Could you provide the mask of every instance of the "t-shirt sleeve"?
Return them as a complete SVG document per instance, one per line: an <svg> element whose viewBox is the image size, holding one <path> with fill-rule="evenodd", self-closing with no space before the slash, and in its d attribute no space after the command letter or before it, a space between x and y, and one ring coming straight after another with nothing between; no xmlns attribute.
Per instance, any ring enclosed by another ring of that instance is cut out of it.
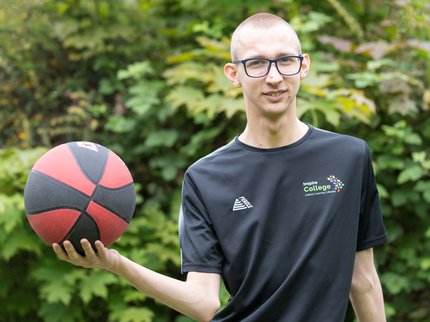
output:
<svg viewBox="0 0 430 322"><path fill-rule="evenodd" d="M384 225L381 212L380 201L375 179L369 148L366 143L365 150L362 192L358 233L357 244L357 251L366 249L383 244L387 239L387 234Z"/></svg>
<svg viewBox="0 0 430 322"><path fill-rule="evenodd" d="M193 271L199 272L218 273L222 272L223 255L215 232L206 208L199 191L189 174L185 173L182 191L182 196L181 207L179 217L179 233L181 252L181 267L183 273Z"/></svg>

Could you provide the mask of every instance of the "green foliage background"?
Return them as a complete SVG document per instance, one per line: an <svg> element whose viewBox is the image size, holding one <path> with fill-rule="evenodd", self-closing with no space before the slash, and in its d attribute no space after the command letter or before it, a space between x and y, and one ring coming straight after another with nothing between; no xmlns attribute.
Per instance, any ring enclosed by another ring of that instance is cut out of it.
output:
<svg viewBox="0 0 430 322"><path fill-rule="evenodd" d="M186 168L197 159L229 141L243 128L245 120L240 92L230 86L224 77L222 67L229 59L229 36L239 22L252 13L266 11L281 15L293 25L301 37L303 50L312 58L311 74L302 84L298 106L301 119L316 126L360 137L368 141L372 150L389 242L376 250L376 258L385 294L386 308L390 321L429 321L430 317L430 117L430 8L427 0L390 1L386 0L318 1L294 0L217 1L203 0L28 0L0 1L0 321L46 321L185 322L190 320L153 301L113 275L102 271L78 269L58 260L51 249L42 243L32 231L26 219L23 202L23 190L28 174L36 159L54 145L73 140L87 140L97 142L114 150L128 165L135 179L138 192L138 203L135 216L127 231L113 246L133 260L160 272L180 279L177 222L182 176ZM346 322L355 320L350 309Z"/></svg>

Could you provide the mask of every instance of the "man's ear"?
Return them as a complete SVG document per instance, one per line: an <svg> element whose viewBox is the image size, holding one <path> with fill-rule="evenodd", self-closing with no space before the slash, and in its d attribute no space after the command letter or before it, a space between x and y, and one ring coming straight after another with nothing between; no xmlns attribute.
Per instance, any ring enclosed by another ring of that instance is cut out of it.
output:
<svg viewBox="0 0 430 322"><path fill-rule="evenodd" d="M300 76L300 80L304 79L308 74L310 69L310 56L307 54L303 54L302 69L301 67Z"/></svg>
<svg viewBox="0 0 430 322"><path fill-rule="evenodd" d="M238 88L241 87L241 84L238 78L238 75L236 65L232 63L227 63L224 67L224 73L227 78L228 79L229 79L233 86Z"/></svg>

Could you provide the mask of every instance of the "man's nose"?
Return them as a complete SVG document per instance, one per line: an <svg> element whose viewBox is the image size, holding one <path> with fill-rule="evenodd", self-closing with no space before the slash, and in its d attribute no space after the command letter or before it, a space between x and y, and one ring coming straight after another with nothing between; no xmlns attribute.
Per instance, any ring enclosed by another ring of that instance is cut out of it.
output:
<svg viewBox="0 0 430 322"><path fill-rule="evenodd" d="M266 77L266 81L271 83L275 83L279 82L283 80L283 77L279 72L276 66L276 62L272 62L268 73Z"/></svg>

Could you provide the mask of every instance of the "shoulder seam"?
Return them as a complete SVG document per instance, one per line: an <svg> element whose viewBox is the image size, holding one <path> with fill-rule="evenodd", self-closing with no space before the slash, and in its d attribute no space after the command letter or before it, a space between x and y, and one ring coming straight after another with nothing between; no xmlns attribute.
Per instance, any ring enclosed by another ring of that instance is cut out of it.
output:
<svg viewBox="0 0 430 322"><path fill-rule="evenodd" d="M199 159L192 164L189 168L191 168L197 165L203 161L212 159L226 150L231 147L231 146L234 142L234 138L233 140L223 146L222 146L205 156Z"/></svg>

